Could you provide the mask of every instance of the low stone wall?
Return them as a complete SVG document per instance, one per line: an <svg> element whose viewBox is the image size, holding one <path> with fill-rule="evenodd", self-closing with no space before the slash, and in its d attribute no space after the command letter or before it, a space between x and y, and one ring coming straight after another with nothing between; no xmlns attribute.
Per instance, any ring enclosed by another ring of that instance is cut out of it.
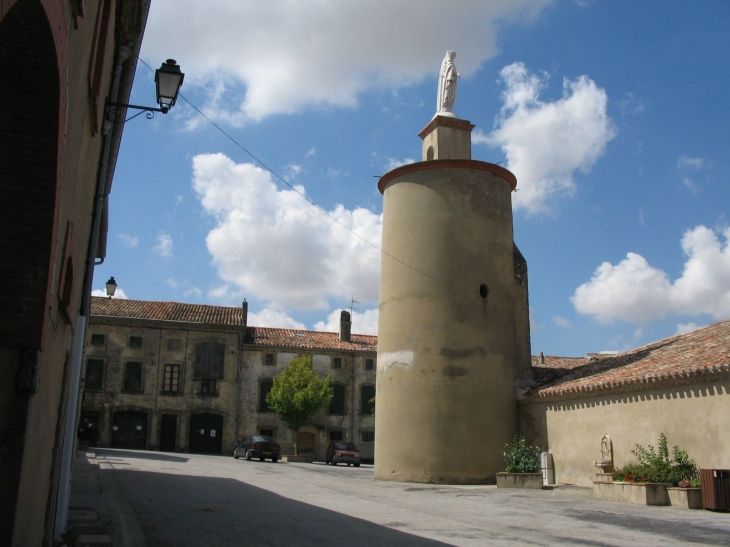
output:
<svg viewBox="0 0 730 547"><path fill-rule="evenodd" d="M691 488L669 487L667 490L671 506L689 509L703 509L702 488Z"/></svg>
<svg viewBox="0 0 730 547"><path fill-rule="evenodd" d="M670 501L667 488L672 486L671 483L642 483L620 482L610 482L596 481L593 485L593 489L594 497L601 499L613 501L621 501L644 505L666 506L670 505Z"/></svg>
<svg viewBox="0 0 730 547"><path fill-rule="evenodd" d="M498 488L518 488L543 489L543 477L542 473L496 473Z"/></svg>

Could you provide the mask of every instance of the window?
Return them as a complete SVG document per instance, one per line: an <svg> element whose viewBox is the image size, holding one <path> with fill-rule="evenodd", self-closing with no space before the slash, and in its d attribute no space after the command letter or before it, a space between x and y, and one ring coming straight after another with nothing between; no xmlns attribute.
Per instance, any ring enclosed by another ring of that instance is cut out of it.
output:
<svg viewBox="0 0 730 547"><path fill-rule="evenodd" d="M180 365L166 364L165 366L163 384L163 392L171 393L175 393L179 392L179 383Z"/></svg>
<svg viewBox="0 0 730 547"><path fill-rule="evenodd" d="M103 386L103 381L104 361L99 359L87 359L87 367L85 381L85 390L101 390Z"/></svg>
<svg viewBox="0 0 730 547"><path fill-rule="evenodd" d="M140 392L142 389L142 362L131 361L126 363L124 378L124 382L123 391L133 393Z"/></svg>
<svg viewBox="0 0 730 547"><path fill-rule="evenodd" d="M260 428L259 430L259 434L265 436L269 436L273 438L274 436L274 430L272 429Z"/></svg>
<svg viewBox="0 0 730 547"><path fill-rule="evenodd" d="M333 384L333 395L328 409L329 414L345 414L345 387L340 384Z"/></svg>
<svg viewBox="0 0 730 547"><path fill-rule="evenodd" d="M90 345L96 347L104 347L106 338L104 334L92 334L91 337L90 341Z"/></svg>
<svg viewBox="0 0 730 547"><path fill-rule="evenodd" d="M265 355L264 364L268 366L273 366L275 363L274 358L274 354L272 353L268 353L266 354Z"/></svg>
<svg viewBox="0 0 730 547"><path fill-rule="evenodd" d="M370 358L366 358L365 361L365 369L366 371L370 371L374 370L374 359Z"/></svg>
<svg viewBox="0 0 730 547"><path fill-rule="evenodd" d="M362 442L374 442L375 432L373 431L363 431L361 435Z"/></svg>
<svg viewBox="0 0 730 547"><path fill-rule="evenodd" d="M343 439L343 432L340 430L334 430L329 432L329 440L332 441L342 441Z"/></svg>
<svg viewBox="0 0 730 547"><path fill-rule="evenodd" d="M194 378L219 379L223 378L224 361L225 351L225 345L213 342L204 342L196 345L195 366L195 371Z"/></svg>
<svg viewBox="0 0 730 547"><path fill-rule="evenodd" d="M167 350L172 351L176 351L181 349L181 340L179 339L168 339L167 342Z"/></svg>
<svg viewBox="0 0 730 547"><path fill-rule="evenodd" d="M128 344L130 348L142 348L143 346L143 337L139 336L130 336L129 338L129 342Z"/></svg>
<svg viewBox="0 0 730 547"><path fill-rule="evenodd" d="M365 414L370 415L374 414L375 408L375 385L366 385L361 387L361 414Z"/></svg>
<svg viewBox="0 0 730 547"><path fill-rule="evenodd" d="M333 361L333 367L336 368L342 368L342 358L340 357L335 357Z"/></svg>
<svg viewBox="0 0 730 547"><path fill-rule="evenodd" d="M203 378L205 379L201 379L201 383L200 394L212 395L216 395L216 379Z"/></svg>
<svg viewBox="0 0 730 547"><path fill-rule="evenodd" d="M273 386L273 381L269 380L261 381L260 387L259 398L259 412L269 412L271 411L266 400L266 398Z"/></svg>

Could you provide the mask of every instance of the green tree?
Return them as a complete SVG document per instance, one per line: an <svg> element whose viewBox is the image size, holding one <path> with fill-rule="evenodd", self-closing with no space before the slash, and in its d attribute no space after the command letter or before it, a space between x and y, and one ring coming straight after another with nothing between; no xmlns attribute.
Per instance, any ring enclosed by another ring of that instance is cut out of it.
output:
<svg viewBox="0 0 730 547"><path fill-rule="evenodd" d="M317 412L328 406L333 395L330 375L321 380L314 371L311 358L307 356L293 358L286 369L273 378L273 386L266 398L267 405L291 428L294 455L298 455L298 431L301 427L310 423Z"/></svg>

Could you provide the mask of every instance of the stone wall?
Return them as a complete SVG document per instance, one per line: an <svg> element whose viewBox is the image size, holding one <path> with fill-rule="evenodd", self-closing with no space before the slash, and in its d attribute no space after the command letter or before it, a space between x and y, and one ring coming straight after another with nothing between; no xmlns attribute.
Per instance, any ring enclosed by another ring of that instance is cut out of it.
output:
<svg viewBox="0 0 730 547"><path fill-rule="evenodd" d="M656 446L660 433L667 435L670 451L674 444L687 451L701 468L730 468L730 380L725 380L689 385L678 385L642 391L634 391L601 396L547 401L523 401L519 406L520 430L529 442L553 453L556 482L590 486L596 470L592 464L600 458L600 446L602 435L607 434L612 438L615 466L619 467L637 460L631 453L636 444Z"/></svg>
<svg viewBox="0 0 730 547"><path fill-rule="evenodd" d="M246 436L270 430L281 445L284 454L291 453L292 436L288 426L271 413L260 409L261 385L283 371L296 355L312 355L315 370L321 378L331 374L333 384L341 384L345 390L345 408L343 414L330 414L325 410L316 415L312 426L301 431L314 434L315 442L313 448L316 458L323 459L332 432L341 432L343 440L354 441L360 447L362 459L373 459L374 440L363 441L363 432L374 432L374 415L362 414L361 387L375 384L375 354L359 354L323 351L298 353L286 348L262 348L240 343L241 331L231 327L198 326L181 329L171 321L158 328L151 328L146 320L93 317L86 349L86 364L91 359L104 359L103 385L101 390L86 389L83 411L100 413L100 446L112 446L114 412L125 410L141 411L149 414L146 449L160 450L161 423L163 414L178 416L175 449L184 452L190 449L190 419L193 414L208 413L223 416L222 454L232 454L236 442ZM214 342L225 344L224 377L217 382L215 395L201 393L201 381L194 379L195 345L201 342ZM142 390L137 393L124 392L124 367L129 361L143 362ZM162 389L165 365L180 365L180 393L167 393ZM143 338L143 348L132 348L129 344L130 335ZM104 347L90 344L93 334L105 336ZM168 340L180 340L180 349L168 350ZM373 370L366 370L366 359L373 359ZM273 355L272 364L266 365L266 354ZM335 358L339 359L340 368L335 368Z"/></svg>

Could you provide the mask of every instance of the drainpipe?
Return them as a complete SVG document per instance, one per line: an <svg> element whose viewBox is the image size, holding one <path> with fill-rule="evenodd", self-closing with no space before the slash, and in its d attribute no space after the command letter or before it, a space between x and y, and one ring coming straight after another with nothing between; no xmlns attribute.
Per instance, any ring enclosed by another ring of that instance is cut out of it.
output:
<svg viewBox="0 0 730 547"><path fill-rule="evenodd" d="M243 351L246 333L247 331L247 315L248 305L246 300L244 299L242 306L242 322L243 330L239 333L238 354L237 388L236 396L235 417L235 443L238 443L240 438L240 423L241 419L240 412L241 390L242 384L242 373Z"/></svg>
<svg viewBox="0 0 730 547"><path fill-rule="evenodd" d="M101 222L101 215L104 202L108 162L111 148L112 134L103 136L104 141L97 179L92 226L87 253L80 311L74 334L73 353L70 376L69 392L64 432L54 530L54 540L59 541L66 528L70 495L71 466L74 453L78 402L79 398L81 373L87 324L90 311L90 303L97 244ZM117 102L119 85L123 64L132 53L129 47L121 46L116 59L110 93L110 102Z"/></svg>
<svg viewBox="0 0 730 547"><path fill-rule="evenodd" d="M350 442L355 442L355 394L356 386L355 365L355 361L356 357L354 354L351 359L352 364L351 367L351 429Z"/></svg>

